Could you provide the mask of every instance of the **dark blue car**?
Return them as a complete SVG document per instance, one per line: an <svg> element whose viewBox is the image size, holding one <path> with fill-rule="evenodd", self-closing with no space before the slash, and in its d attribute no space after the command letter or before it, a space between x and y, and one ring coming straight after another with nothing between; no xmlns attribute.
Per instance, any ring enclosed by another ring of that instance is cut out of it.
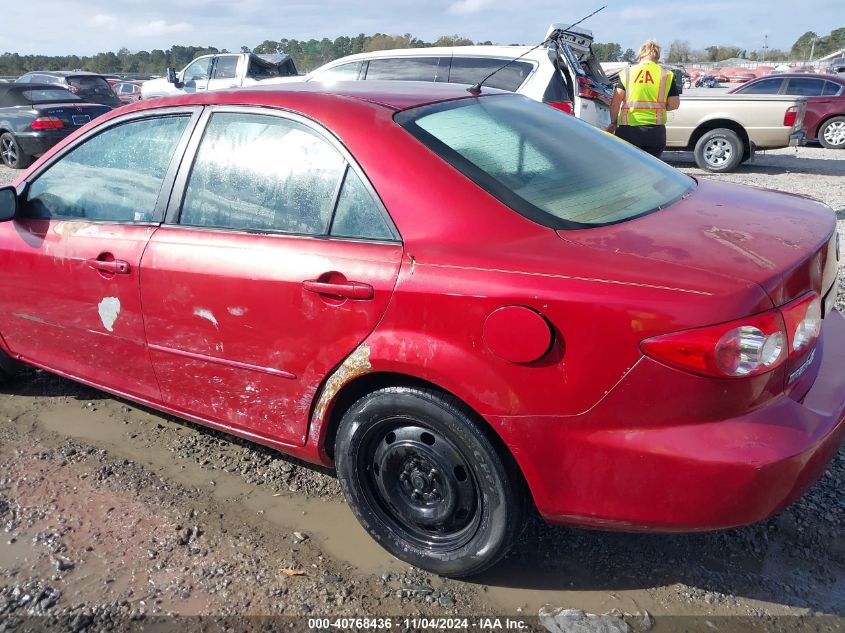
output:
<svg viewBox="0 0 845 633"><path fill-rule="evenodd" d="M14 169L24 169L36 158L67 136L90 121L110 110L108 106L86 102L64 88L49 84L0 84L0 158L3 164Z"/></svg>

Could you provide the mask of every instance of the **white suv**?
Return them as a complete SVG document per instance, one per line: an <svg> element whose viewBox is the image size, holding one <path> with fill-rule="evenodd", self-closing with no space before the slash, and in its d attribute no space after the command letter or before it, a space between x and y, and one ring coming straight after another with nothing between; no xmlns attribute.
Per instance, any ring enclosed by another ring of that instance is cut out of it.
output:
<svg viewBox="0 0 845 633"><path fill-rule="evenodd" d="M584 29L567 30L565 26L552 25L547 35L547 44L532 51L529 46L470 46L399 49L356 54L333 61L311 72L303 80L326 82L356 80L396 80L446 82L473 85L497 69L501 69L485 82L484 86L515 92L565 111L603 130L610 124L610 101L613 93L610 83L592 52L592 33Z"/></svg>

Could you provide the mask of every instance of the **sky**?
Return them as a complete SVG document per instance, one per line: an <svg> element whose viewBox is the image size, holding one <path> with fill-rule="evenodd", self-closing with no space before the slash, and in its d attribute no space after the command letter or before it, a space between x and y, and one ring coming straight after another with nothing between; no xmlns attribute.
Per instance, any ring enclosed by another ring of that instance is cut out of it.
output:
<svg viewBox="0 0 845 633"><path fill-rule="evenodd" d="M174 44L206 46L239 50L242 45L253 47L267 39L295 38L304 39L375 33L410 34L431 41L440 35L457 34L479 41L488 40L503 44L540 42L551 22L573 22L601 6L603 1L519 0L370 0L362 1L322 0L313 3L277 0L1 0L0 52L89 55L100 51L165 49ZM736 45L749 50L761 49L766 35L770 47L787 49L802 33L811 30L823 35L845 24L844 0L804 0L797 11L794 1L713 1L633 2L629 0L610 0L607 8L584 23L599 42L616 42L635 49L642 40L653 37L665 45L675 39L687 40L695 49L711 45Z"/></svg>

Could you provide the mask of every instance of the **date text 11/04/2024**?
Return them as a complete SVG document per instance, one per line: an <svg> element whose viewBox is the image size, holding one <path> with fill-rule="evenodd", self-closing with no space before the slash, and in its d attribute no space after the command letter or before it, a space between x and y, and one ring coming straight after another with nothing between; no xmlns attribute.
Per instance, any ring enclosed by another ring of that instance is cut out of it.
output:
<svg viewBox="0 0 845 633"><path fill-rule="evenodd" d="M525 630L529 628L529 624L522 619L505 617L480 617L476 618L456 617L433 618L415 617L396 618L386 617L375 617L371 618L308 618L308 629L314 631L329 630L333 629L346 630L352 629L359 630L382 630L391 629L395 626L404 630L470 630L487 631L510 630Z"/></svg>

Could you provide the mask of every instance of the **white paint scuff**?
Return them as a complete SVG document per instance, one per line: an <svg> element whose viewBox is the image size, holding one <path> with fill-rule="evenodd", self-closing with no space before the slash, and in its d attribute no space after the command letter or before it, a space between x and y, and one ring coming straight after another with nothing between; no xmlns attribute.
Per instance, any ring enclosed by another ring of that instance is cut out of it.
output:
<svg viewBox="0 0 845 633"><path fill-rule="evenodd" d="M194 310L193 314L198 317L206 320L213 324L216 329L219 329L219 324L216 318L212 312L208 309L196 307Z"/></svg>
<svg viewBox="0 0 845 633"><path fill-rule="evenodd" d="M233 316L238 317L244 316L248 309L244 307L235 307L228 307L227 309L229 314Z"/></svg>
<svg viewBox="0 0 845 633"><path fill-rule="evenodd" d="M104 328L110 332L113 332L113 326L121 310L121 306L119 298L115 297L104 297L98 305L98 312Z"/></svg>

